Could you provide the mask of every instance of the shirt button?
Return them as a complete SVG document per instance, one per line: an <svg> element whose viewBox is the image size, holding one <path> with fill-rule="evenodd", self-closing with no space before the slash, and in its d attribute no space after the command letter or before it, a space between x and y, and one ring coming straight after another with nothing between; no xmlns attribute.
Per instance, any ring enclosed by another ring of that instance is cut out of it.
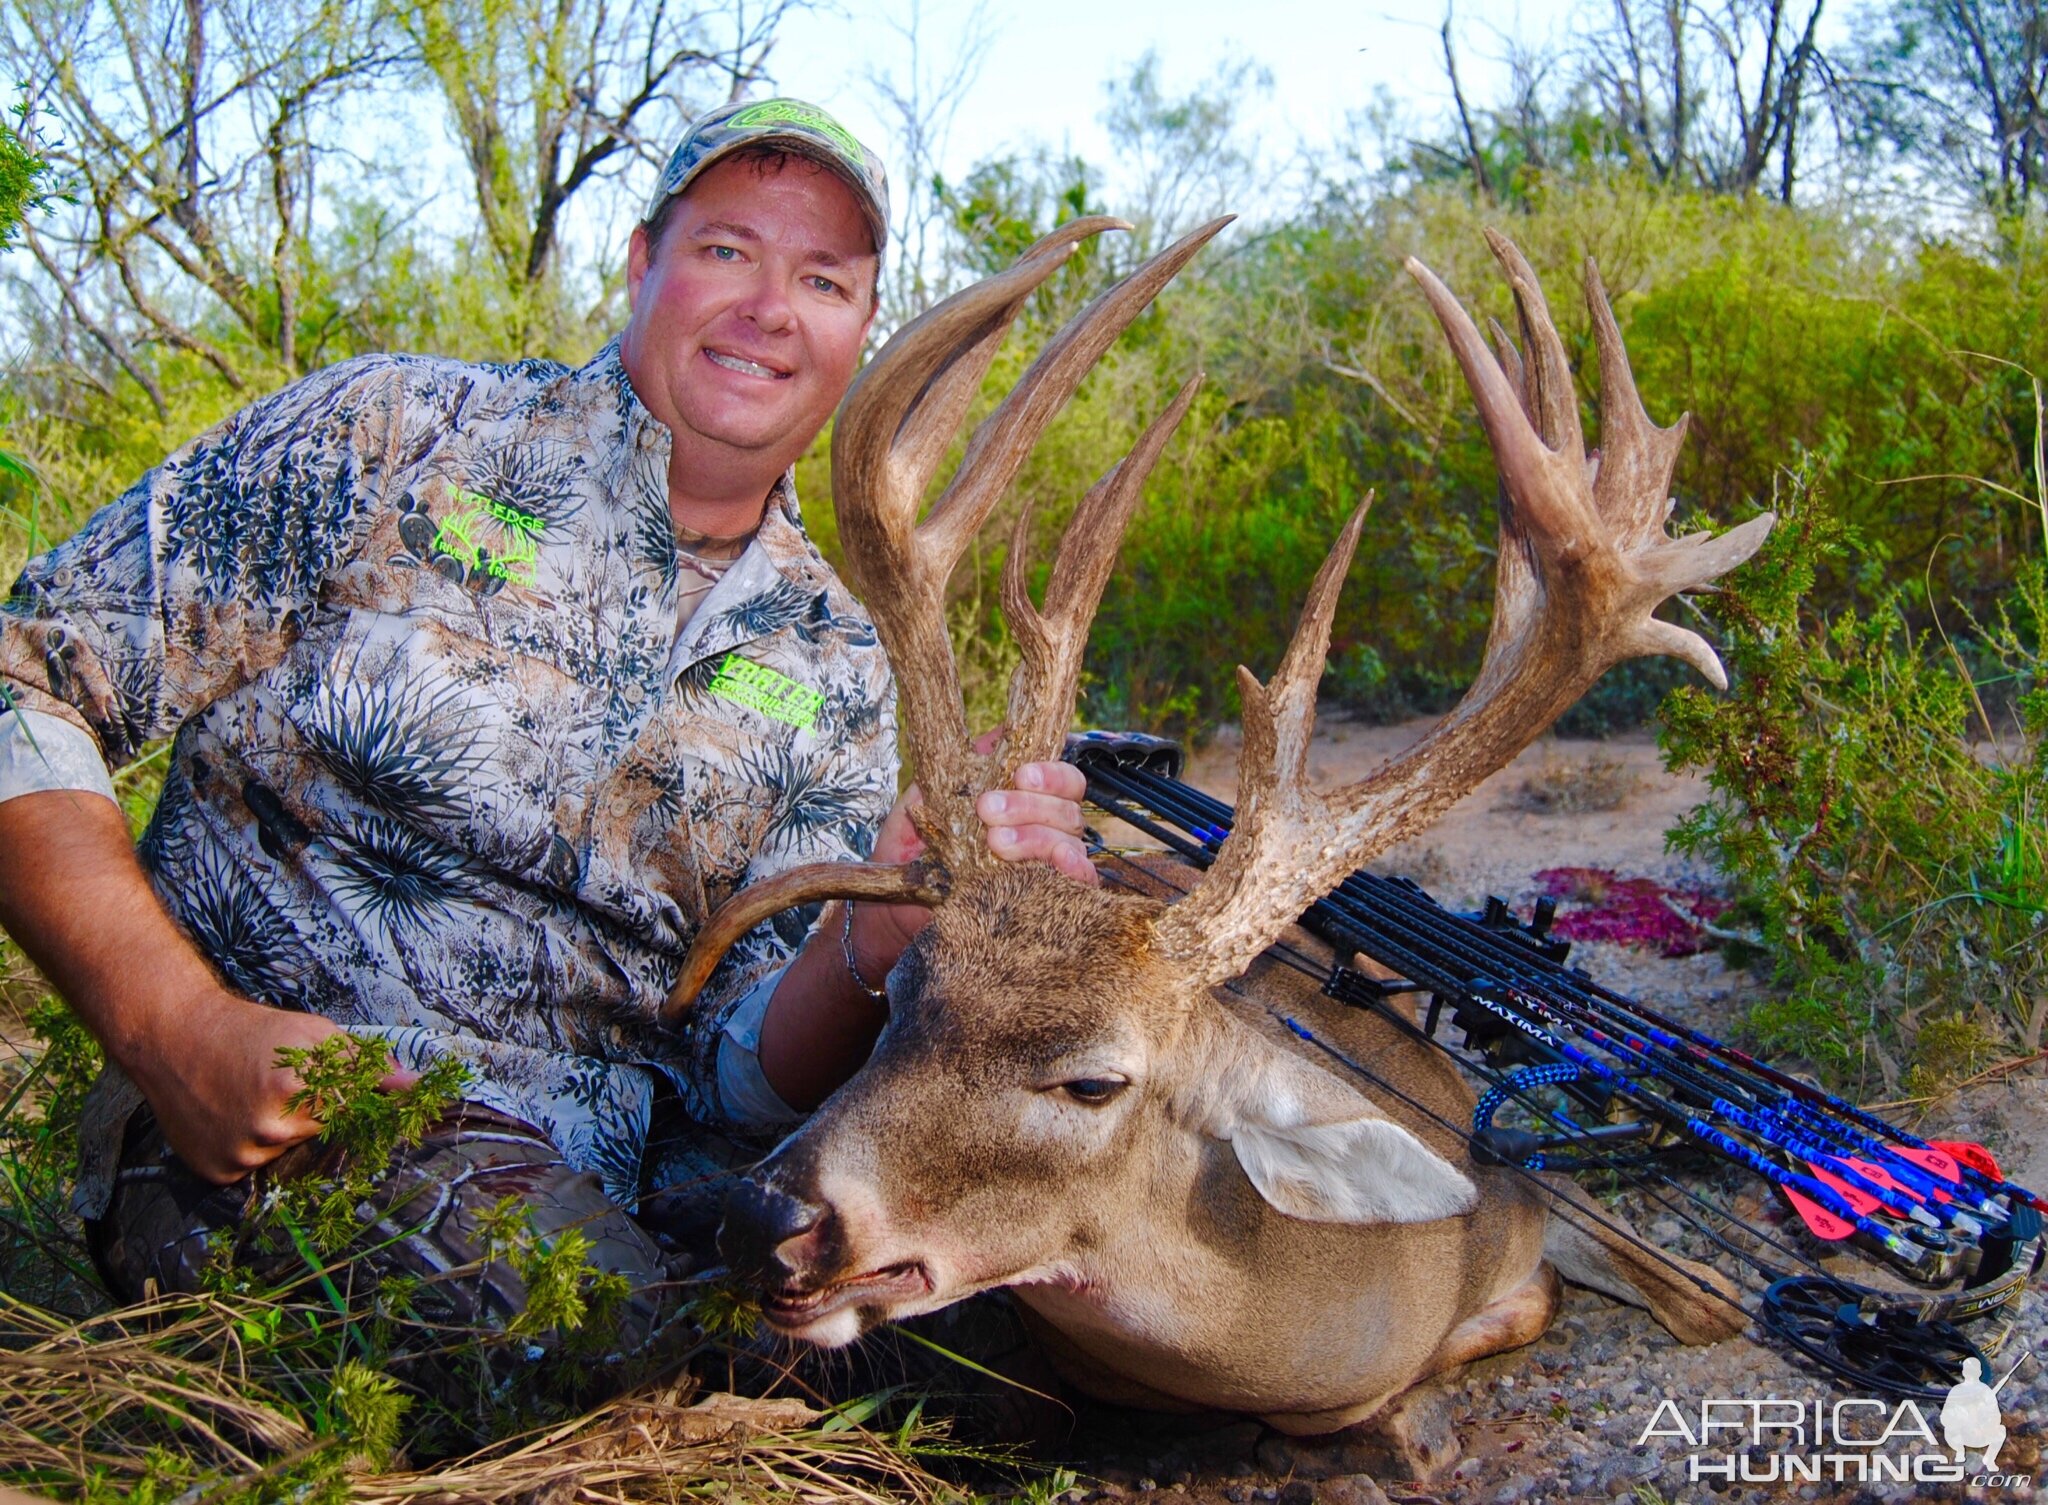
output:
<svg viewBox="0 0 2048 1505"><path fill-rule="evenodd" d="M643 686L637 682L631 682L625 687L624 695L628 705L637 706L642 702L645 692Z"/></svg>

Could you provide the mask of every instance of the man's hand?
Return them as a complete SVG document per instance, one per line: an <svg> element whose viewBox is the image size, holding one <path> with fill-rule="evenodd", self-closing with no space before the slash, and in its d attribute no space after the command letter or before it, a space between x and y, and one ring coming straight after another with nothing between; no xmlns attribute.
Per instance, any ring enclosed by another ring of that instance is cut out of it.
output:
<svg viewBox="0 0 2048 1505"><path fill-rule="evenodd" d="M40 968L149 1101L172 1148L201 1176L223 1184L239 1178L320 1130L317 1120L284 1107L301 1084L296 1074L275 1062L279 1048L316 1046L338 1028L319 1016L271 1008L228 992L159 903L134 854L119 807L97 794L55 789L0 801L0 923ZM412 1085L413 1074L394 1071L381 1084L392 1090Z"/></svg>
<svg viewBox="0 0 2048 1505"><path fill-rule="evenodd" d="M170 1146L197 1175L220 1184L232 1183L321 1131L321 1122L303 1110L292 1111L287 1103L303 1084L297 1073L276 1063L280 1049L315 1047L341 1030L322 1016L268 1007L215 987L182 1010L178 1048L127 1062L129 1073L151 1105ZM394 1070L379 1083L384 1090L406 1090L417 1080L416 1073Z"/></svg>
<svg viewBox="0 0 2048 1505"><path fill-rule="evenodd" d="M1073 765L1057 761L1026 764L1018 770L1017 788L984 792L977 801L977 813L987 828L991 851L1007 860L1044 862L1076 881L1092 887L1101 881L1081 839L1083 825L1080 803L1086 792L1086 776Z"/></svg>
<svg viewBox="0 0 2048 1505"><path fill-rule="evenodd" d="M1083 827L1081 803L1086 791L1086 776L1070 763L1051 761L1025 764L1019 768L1014 789L984 791L977 800L976 810L986 829L990 850L1003 860L1045 863L1075 881L1094 887L1100 880L1080 836ZM879 979L928 918L928 911L914 905L860 904L854 927L855 953L875 968L863 975ZM904 863L917 857L925 847L910 818L910 810L922 802L922 792L914 785L905 792L880 828L872 855L876 863ZM975 750L987 756L1002 733L1000 728L975 740Z"/></svg>
<svg viewBox="0 0 2048 1505"><path fill-rule="evenodd" d="M1100 880L1080 838L1082 823L1080 802L1086 790L1085 774L1068 763L1029 763L1019 769L1016 789L986 791L977 799L977 813L986 827L990 850L1003 860L1044 862L1074 880L1092 886ZM914 784L899 800L879 830L871 860L880 863L904 863L917 857L925 847L908 813L922 802L922 793Z"/></svg>

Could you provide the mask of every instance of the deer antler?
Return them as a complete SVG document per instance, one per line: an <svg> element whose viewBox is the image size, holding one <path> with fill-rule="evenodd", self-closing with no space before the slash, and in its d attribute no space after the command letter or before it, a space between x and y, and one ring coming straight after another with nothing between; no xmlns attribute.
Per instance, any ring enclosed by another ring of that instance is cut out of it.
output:
<svg viewBox="0 0 2048 1505"><path fill-rule="evenodd" d="M739 891L706 922L662 1011L670 1021L685 1011L727 948L757 922L802 902L845 895L935 905L949 889L951 877L993 864L974 805L980 791L1010 781L1024 762L1053 755L1070 720L1086 631L1149 470L1190 405L1199 378L1187 384L1131 451L1084 497L1059 548L1042 613L1031 604L1022 573L1026 518L1004 575L1003 604L1023 651L1011 692L1012 724L992 756L973 752L945 619L947 580L1043 431L1115 339L1229 218L1207 223L1152 258L1092 302L1060 331L970 440L958 470L920 524L917 517L925 494L1003 337L1027 300L1086 237L1127 222L1091 216L1060 227L1030 248L1010 269L948 298L897 333L855 381L838 411L833 442L833 484L849 583L871 613L895 674L902 724L926 800L912 816L929 850L909 865L813 864Z"/></svg>
<svg viewBox="0 0 2048 1505"><path fill-rule="evenodd" d="M1472 393L1499 471L1501 525L1495 614L1480 672L1459 704L1416 745L1363 780L1321 796L1306 783L1308 745L1336 600L1363 522L1364 507L1347 524L1310 590L1298 629L1269 686L1240 668L1244 729L1236 827L1202 886L1160 918L1158 944L1203 983L1235 977L1303 911L1369 858L1420 829L1533 741L1608 668L1635 656L1667 653L1689 662L1719 688L1727 684L1717 657L1700 636L1651 615L1672 594L1705 585L1754 553L1775 520L1768 513L1717 536L1667 536L1670 484L1686 421L1660 429L1644 412L1597 270L1587 262L1586 283L1601 371L1604 455L1585 451L1568 362L1533 271L1513 243L1489 230L1488 242L1514 290L1524 351L1520 357L1496 325L1496 354L1443 284L1416 259L1406 262L1445 331Z"/></svg>
<svg viewBox="0 0 2048 1505"><path fill-rule="evenodd" d="M1048 753L1058 742L1041 731L1046 720L1070 718L1073 674L1058 667L1076 608L1084 628L1142 481L1186 404L1186 393L1081 505L1074 537L1104 567L1067 566L1074 552L1063 546L1047 604L1053 627L1033 613L1021 589L1005 589L1005 606L1016 612L1027 656L1021 679L1049 692L1064 684L1064 710L1046 700L991 758L972 752L945 620L944 591L955 567L1049 422L1119 334L1227 220L1206 224L1145 263L1086 307L1045 347L1023 378L975 433L955 475L920 525L918 506L1001 337L1028 296L1084 236L1124 222L1091 218L1063 227L1031 249L1010 271L951 298L898 335L849 391L835 430L834 481L849 582L873 615L896 676L902 722L925 798L916 824L940 862L956 873L989 863L974 797L1029 757L1015 756L1029 740Z"/></svg>

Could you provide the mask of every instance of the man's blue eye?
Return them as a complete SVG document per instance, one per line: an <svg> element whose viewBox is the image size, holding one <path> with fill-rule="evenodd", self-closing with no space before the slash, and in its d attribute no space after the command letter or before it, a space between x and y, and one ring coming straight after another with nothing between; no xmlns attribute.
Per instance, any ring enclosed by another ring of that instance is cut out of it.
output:
<svg viewBox="0 0 2048 1505"><path fill-rule="evenodd" d="M738 253L735 247L719 245L710 248L713 256L721 260L729 260L737 258Z"/></svg>

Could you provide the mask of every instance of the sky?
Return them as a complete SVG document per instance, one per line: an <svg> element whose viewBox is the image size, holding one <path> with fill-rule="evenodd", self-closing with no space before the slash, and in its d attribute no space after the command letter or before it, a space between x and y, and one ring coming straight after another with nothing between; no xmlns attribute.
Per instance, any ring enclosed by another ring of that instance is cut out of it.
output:
<svg viewBox="0 0 2048 1505"><path fill-rule="evenodd" d="M1106 166L1114 154L1100 119L1106 80L1123 77L1148 48L1157 50L1165 91L1184 94L1228 61L1250 57L1272 74L1272 91L1245 100L1244 118L1272 160L1291 156L1298 144L1325 146L1342 128L1344 117L1384 89L1426 117L1449 105L1437 29L1445 12L1437 1L1412 9L1325 0L987 0L985 14L991 39L971 93L956 113L942 165L955 178L988 155L1045 144ZM914 11L907 0L843 0L836 12L797 16L786 22L770 63L781 92L823 105L870 145L887 152L893 133L866 74L877 69L907 81L911 49L900 28ZM1574 0L1522 0L1516 5L1470 6L1458 16L1460 68L1468 99L1499 98L1505 34L1533 43L1559 36L1575 7ZM942 68L955 54L973 6L971 0L923 0L919 32L928 71Z"/></svg>

